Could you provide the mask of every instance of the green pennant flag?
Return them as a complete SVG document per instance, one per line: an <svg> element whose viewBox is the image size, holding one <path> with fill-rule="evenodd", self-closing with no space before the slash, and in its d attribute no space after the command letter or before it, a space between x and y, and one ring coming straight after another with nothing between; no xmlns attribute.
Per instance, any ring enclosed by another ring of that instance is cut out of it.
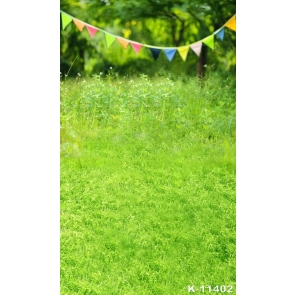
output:
<svg viewBox="0 0 295 295"><path fill-rule="evenodd" d="M111 44L115 41L116 37L112 35L110 35L106 33L105 34L107 46L107 48L109 48Z"/></svg>
<svg viewBox="0 0 295 295"><path fill-rule="evenodd" d="M214 49L214 35L211 35L207 37L202 40L202 42L212 49Z"/></svg>
<svg viewBox="0 0 295 295"><path fill-rule="evenodd" d="M62 23L63 30L64 30L68 24L72 21L72 17L62 12L61 11Z"/></svg>

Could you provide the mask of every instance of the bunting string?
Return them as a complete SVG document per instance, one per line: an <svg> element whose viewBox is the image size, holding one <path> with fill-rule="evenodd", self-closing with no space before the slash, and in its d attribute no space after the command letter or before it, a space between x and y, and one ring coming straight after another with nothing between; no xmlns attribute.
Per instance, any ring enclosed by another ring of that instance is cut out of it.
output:
<svg viewBox="0 0 295 295"><path fill-rule="evenodd" d="M106 44L108 48L117 40L125 50L128 46L130 44L136 54L136 56L143 47L149 48L155 61L163 50L168 60L171 61L174 57L176 52L178 52L182 59L185 61L190 48L198 57L200 55L203 43L214 51L214 36L216 36L222 41L224 40L225 28L236 31L236 14L231 17L223 26L214 32L210 35L200 40L188 45L177 47L162 47L144 44L121 37L110 33L102 29L91 25L74 17L63 11L60 11L61 14L62 26L63 31L73 21L78 30L82 32L85 26L89 33L91 38L93 38L97 32L102 32L105 36Z"/></svg>

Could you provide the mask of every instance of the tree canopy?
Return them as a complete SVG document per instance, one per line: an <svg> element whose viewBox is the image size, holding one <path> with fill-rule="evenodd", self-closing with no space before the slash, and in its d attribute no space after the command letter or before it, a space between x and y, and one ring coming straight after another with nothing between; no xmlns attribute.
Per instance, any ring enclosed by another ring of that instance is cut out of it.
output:
<svg viewBox="0 0 295 295"><path fill-rule="evenodd" d="M72 0L61 0L60 5L61 10L85 22L115 35L142 43L156 46L177 47L194 43L211 34L226 23L235 13L236 5L234 0L225 1L211 0L207 1L197 0L168 0L164 1L158 0L124 0L120 1L110 0L86 0L77 2ZM73 63L71 74L81 73L90 75L107 70L110 66L114 67L119 74L135 74L141 72L151 75L167 70L173 73L182 73L194 76L198 70L203 76L206 66L210 66L214 70L235 74L235 32L227 30L223 41L217 42L214 50L203 46L200 57L190 51L185 62L177 55L170 63L164 55L155 61L152 55L146 52L140 52L137 56L132 49L124 50L118 43L107 49L103 34L98 34L92 39L86 31L80 32L74 24L61 31L60 40L61 72L66 74Z"/></svg>

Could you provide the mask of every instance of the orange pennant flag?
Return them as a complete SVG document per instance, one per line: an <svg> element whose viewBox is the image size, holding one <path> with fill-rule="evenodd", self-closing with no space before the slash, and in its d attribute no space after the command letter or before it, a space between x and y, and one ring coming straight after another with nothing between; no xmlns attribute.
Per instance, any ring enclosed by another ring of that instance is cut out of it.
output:
<svg viewBox="0 0 295 295"><path fill-rule="evenodd" d="M236 31L236 15L235 15L224 25L234 31Z"/></svg>
<svg viewBox="0 0 295 295"><path fill-rule="evenodd" d="M85 25L86 24L77 19L73 19L73 21L76 25L80 32L81 31L82 31Z"/></svg>
<svg viewBox="0 0 295 295"><path fill-rule="evenodd" d="M118 42L121 44L124 49L126 49L129 43L129 41L128 40L117 37Z"/></svg>

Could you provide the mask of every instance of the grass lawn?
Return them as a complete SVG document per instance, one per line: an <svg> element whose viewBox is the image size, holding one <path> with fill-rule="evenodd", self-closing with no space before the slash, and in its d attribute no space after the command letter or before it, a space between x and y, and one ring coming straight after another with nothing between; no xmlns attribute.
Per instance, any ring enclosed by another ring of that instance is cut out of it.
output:
<svg viewBox="0 0 295 295"><path fill-rule="evenodd" d="M212 76L202 86L194 79L186 80L166 78L152 78L142 75L137 78L96 77L62 82L60 87L61 149L60 164L60 281L61 294L145 295L149 294L166 295L188 294L188 286L193 286L197 293L209 293L222 294L225 286L228 294L236 294L236 169L235 154L236 148L235 127L235 86L233 82Z"/></svg>

